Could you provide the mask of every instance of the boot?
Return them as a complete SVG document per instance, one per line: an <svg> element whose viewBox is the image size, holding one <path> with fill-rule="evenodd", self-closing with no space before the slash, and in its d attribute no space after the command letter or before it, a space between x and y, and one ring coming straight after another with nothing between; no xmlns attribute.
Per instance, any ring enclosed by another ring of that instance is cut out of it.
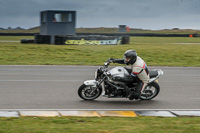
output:
<svg viewBox="0 0 200 133"><path fill-rule="evenodd" d="M141 95L140 91L134 91L134 93L130 95L129 100L131 100L136 99L136 100L140 99L140 95Z"/></svg>

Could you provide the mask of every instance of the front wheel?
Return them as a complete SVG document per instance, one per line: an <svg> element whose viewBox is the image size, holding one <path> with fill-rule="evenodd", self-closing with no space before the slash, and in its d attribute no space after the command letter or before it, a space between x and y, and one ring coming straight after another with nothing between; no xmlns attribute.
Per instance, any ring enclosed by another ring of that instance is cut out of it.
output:
<svg viewBox="0 0 200 133"><path fill-rule="evenodd" d="M145 88L141 95L140 99L145 100L150 100L156 97L160 91L160 87L158 83L157 82L153 82L153 83L148 84Z"/></svg>
<svg viewBox="0 0 200 133"><path fill-rule="evenodd" d="M93 100L97 98L101 95L102 91L102 88L100 87L97 89L93 87L92 86L88 86L84 84L83 84L79 87L78 92L79 97L85 100ZM90 93L94 90L92 89L96 89L93 93Z"/></svg>

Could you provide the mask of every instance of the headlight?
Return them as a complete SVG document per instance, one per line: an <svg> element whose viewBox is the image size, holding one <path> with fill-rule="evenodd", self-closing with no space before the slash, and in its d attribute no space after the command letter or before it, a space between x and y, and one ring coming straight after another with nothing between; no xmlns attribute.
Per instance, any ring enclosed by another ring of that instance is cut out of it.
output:
<svg viewBox="0 0 200 133"><path fill-rule="evenodd" d="M96 70L95 73L95 78L97 81L98 77L99 79L100 77L103 73L101 69L102 68L100 68Z"/></svg>
<svg viewBox="0 0 200 133"><path fill-rule="evenodd" d="M97 71L99 70L96 70L95 73L95 81L98 77L98 72Z"/></svg>

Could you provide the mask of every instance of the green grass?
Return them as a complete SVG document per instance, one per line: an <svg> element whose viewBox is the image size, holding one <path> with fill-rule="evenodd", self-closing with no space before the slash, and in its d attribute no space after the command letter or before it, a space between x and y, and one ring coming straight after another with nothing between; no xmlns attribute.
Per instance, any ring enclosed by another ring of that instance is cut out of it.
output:
<svg viewBox="0 0 200 133"><path fill-rule="evenodd" d="M155 43L162 44L177 43L199 43L200 45L200 38L198 37L192 37L194 38L186 37L131 37L131 38L130 42L134 44L149 43L147 44Z"/></svg>
<svg viewBox="0 0 200 133"><path fill-rule="evenodd" d="M200 117L186 117L172 118L150 117L123 118L113 117L106 117L100 118L94 117L90 118L72 117L54 117L50 118L34 117L21 117L19 118L0 118L0 132L3 133L59 133L63 132L70 133L123 133L121 132L130 133L186 133L200 133L200 128L199 124L200 122Z"/></svg>
<svg viewBox="0 0 200 133"><path fill-rule="evenodd" d="M0 41L20 41L22 39L34 39L34 36L0 36Z"/></svg>
<svg viewBox="0 0 200 133"><path fill-rule="evenodd" d="M16 42L0 42L0 65L102 65L106 59L110 57L115 58L123 58L123 54L126 50L131 49L135 49L140 57L141 57L146 61L147 65L162 66L200 66L200 44L172 44L175 43L200 43L200 38L177 38L173 37L169 38L149 37L131 37L131 42L127 45L110 45L104 46L102 45L98 46L94 45L92 46L86 45L82 46L62 45L23 44ZM9 37L5 40L17 40L17 38Z"/></svg>
<svg viewBox="0 0 200 133"><path fill-rule="evenodd" d="M130 28L130 32L127 33L150 33L165 34L199 34L200 32L200 30L186 29L171 29L155 30L142 29L134 28ZM120 30L117 28L111 28L99 27L97 28L78 28L76 29L76 33L119 33L118 31ZM38 30L39 32L39 29Z"/></svg>

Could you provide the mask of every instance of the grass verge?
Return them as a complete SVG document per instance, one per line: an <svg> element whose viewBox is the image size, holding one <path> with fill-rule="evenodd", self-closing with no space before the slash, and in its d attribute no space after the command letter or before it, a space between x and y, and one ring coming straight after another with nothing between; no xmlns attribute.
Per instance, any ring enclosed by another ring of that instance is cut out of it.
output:
<svg viewBox="0 0 200 133"><path fill-rule="evenodd" d="M0 42L0 65L102 65L104 61L110 57L115 58L123 58L123 54L126 50L131 49L135 49L140 57L141 57L146 61L147 65L162 66L200 66L200 54L199 56L200 49L200 45L196 44L172 44L175 43L187 43L191 42L193 43L200 42L200 38L182 38L182 42L180 38L163 38L135 37L131 37L131 42L127 45L114 45L102 46L104 45L96 46L90 46L88 45L82 46L58 45L52 45L30 44L22 44L18 42Z"/></svg>
<svg viewBox="0 0 200 133"><path fill-rule="evenodd" d="M37 133L35 132L44 133L58 133L62 132L75 133L120 133L124 132L127 133L144 133L142 132L149 133L169 133L173 132L180 133L186 133L190 132L195 133L200 133L200 127L199 125L200 121L200 117L183 117L173 118L151 117L143 117L129 118L107 117L100 118L94 117L89 118L73 117L54 117L50 118L36 117L22 117L18 118L0 118L0 132L5 133Z"/></svg>

